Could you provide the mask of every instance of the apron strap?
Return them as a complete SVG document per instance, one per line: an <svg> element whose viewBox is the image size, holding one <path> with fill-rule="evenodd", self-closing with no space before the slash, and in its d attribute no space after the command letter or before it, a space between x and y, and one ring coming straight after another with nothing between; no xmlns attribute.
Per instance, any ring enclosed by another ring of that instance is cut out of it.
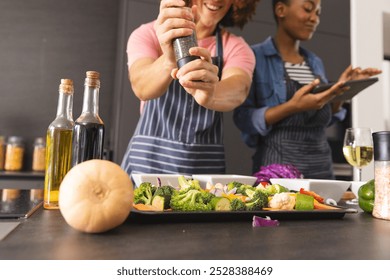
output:
<svg viewBox="0 0 390 280"><path fill-rule="evenodd" d="M218 24L215 32L216 40L216 56L212 58L212 62L219 68L218 74L219 80L221 80L223 64L223 42L222 37L221 30L219 25Z"/></svg>

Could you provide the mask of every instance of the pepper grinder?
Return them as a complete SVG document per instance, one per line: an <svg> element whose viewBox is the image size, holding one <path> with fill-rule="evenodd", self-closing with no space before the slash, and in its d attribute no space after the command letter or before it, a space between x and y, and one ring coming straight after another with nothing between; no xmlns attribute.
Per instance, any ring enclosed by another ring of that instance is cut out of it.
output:
<svg viewBox="0 0 390 280"><path fill-rule="evenodd" d="M191 35L187 36L179 37L173 40L173 46L177 65L179 69L187 63L196 59L197 59L201 58L198 56L194 56L189 53L190 48L198 46L197 43L196 35L195 30ZM186 4L185 9L190 9L191 1L192 0L185 0Z"/></svg>
<svg viewBox="0 0 390 280"><path fill-rule="evenodd" d="M375 172L374 171L375 187L375 197L374 206L372 214L374 217L387 220L390 220L390 131L381 131L373 133L374 162L374 166Z"/></svg>

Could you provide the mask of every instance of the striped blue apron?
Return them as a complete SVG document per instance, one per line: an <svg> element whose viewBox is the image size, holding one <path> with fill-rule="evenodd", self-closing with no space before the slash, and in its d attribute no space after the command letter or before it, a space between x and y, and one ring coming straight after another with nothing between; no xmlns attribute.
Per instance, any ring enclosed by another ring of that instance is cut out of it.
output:
<svg viewBox="0 0 390 280"><path fill-rule="evenodd" d="M214 111L201 107L184 89L177 80L174 80L164 95L159 98L151 100L146 103L134 134L130 141L122 162L122 167L128 174L135 173L168 173L195 174L225 174L225 157L223 141L223 113ZM218 27L216 33L216 57L213 57L213 63L219 67L219 77L221 77L223 61L222 37Z"/></svg>
<svg viewBox="0 0 390 280"><path fill-rule="evenodd" d="M303 174L305 178L330 179L335 179L333 174L331 149L327 141L326 133L326 129L331 120L332 114L330 104L326 104L322 109L303 112L294 114L274 125L272 130L267 136L259 137L259 141L256 152L253 157L253 172L259 171L260 167L274 163L287 164L293 164ZM295 81L290 79L285 70L287 94L287 99L290 99L293 95L302 85Z"/></svg>

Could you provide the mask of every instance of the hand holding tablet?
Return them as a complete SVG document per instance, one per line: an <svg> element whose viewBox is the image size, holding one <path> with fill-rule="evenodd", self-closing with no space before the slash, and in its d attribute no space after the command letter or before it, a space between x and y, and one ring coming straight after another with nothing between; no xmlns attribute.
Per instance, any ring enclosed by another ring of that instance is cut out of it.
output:
<svg viewBox="0 0 390 280"><path fill-rule="evenodd" d="M356 80L352 80L345 82L345 86L349 87L349 89L347 90L342 94L335 97L332 101L343 101L351 99L360 92L373 84L378 81L378 77L373 77L375 78L371 78ZM312 91L314 93L318 93L328 89L332 87L335 83L329 83L327 84L321 84L315 87Z"/></svg>

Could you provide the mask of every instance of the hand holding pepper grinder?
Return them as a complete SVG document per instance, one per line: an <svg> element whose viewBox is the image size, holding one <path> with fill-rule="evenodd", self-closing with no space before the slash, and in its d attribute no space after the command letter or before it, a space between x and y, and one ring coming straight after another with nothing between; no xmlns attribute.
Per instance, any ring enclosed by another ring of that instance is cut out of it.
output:
<svg viewBox="0 0 390 280"><path fill-rule="evenodd" d="M201 57L191 55L189 52L190 48L198 46L197 43L196 35L195 31L189 36L179 37L173 40L173 46L175 54L176 62L179 69L187 63L194 60L198 59ZM183 8L190 9L191 4L191 0L185 0L186 4L187 5Z"/></svg>

